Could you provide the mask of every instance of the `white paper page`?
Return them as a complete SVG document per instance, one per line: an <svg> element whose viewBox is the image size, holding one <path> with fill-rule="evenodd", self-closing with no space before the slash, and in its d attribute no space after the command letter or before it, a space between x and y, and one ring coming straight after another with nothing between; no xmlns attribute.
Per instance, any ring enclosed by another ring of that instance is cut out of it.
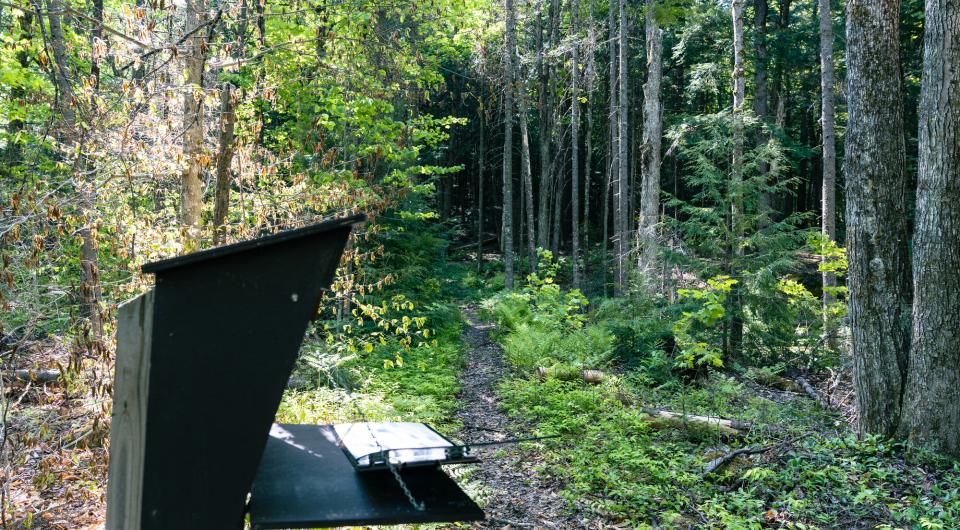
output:
<svg viewBox="0 0 960 530"><path fill-rule="evenodd" d="M391 450L389 454L390 461L395 464L431 461L443 461L446 457L445 448L454 446L424 424L407 422L369 422L359 423L338 424L333 426L343 445L354 457L360 465L370 465L369 455L386 450Z"/></svg>

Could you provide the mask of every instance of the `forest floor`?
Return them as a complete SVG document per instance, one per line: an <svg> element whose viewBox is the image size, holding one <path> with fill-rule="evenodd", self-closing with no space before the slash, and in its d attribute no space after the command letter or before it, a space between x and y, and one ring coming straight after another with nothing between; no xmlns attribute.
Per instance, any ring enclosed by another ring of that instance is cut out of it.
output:
<svg viewBox="0 0 960 530"><path fill-rule="evenodd" d="M481 462L469 476L469 489L477 489L487 515L486 521L475 524L474 528L597 528L602 527L578 509L573 509L561 495L562 485L557 481L538 473L537 468L543 465L541 456L524 445L506 444L485 450ZM503 411L495 389L499 381L510 371L503 358L503 349L487 335L494 326L481 321L474 306L466 306L463 312L465 323L462 339L466 347L465 356L466 365L461 378L462 389L459 396L462 407L458 415L462 423L458 438L470 441L498 441L530 435L530 427L511 420Z"/></svg>

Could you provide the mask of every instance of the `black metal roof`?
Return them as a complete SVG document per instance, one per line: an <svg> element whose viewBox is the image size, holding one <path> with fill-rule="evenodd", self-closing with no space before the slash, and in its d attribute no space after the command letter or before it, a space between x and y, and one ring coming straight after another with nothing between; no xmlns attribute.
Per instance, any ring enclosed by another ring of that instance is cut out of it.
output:
<svg viewBox="0 0 960 530"><path fill-rule="evenodd" d="M362 213L346 217L337 218L295 229L282 231L275 234L174 257L144 264L140 269L145 273L156 273L221 257L273 245L279 243L360 223L366 220L366 215Z"/></svg>

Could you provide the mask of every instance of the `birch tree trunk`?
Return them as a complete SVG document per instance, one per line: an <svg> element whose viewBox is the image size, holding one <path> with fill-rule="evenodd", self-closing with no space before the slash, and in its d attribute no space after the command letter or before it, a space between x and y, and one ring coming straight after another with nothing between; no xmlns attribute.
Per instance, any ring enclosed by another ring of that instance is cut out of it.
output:
<svg viewBox="0 0 960 530"><path fill-rule="evenodd" d="M572 285L574 289L580 289L579 254L579 230L580 226L579 209L579 133L580 109L578 80L579 76L579 31L578 22L579 0L571 0L571 29L574 39L571 52L571 90L572 94L571 105L571 231L572 242L571 249Z"/></svg>
<svg viewBox="0 0 960 530"><path fill-rule="evenodd" d="M502 228L502 243L504 255L505 275L505 287L509 289L514 287L513 220L512 160L513 128L513 113L514 107L513 96L515 75L513 61L516 49L516 24L513 0L504 0L505 18L505 42L503 54L504 73L505 77L503 109L504 123L504 136L502 169L503 193Z"/></svg>
<svg viewBox="0 0 960 530"><path fill-rule="evenodd" d="M616 219L615 228L617 272L617 295L622 295L626 284L627 275L626 262L626 255L629 249L627 238L629 227L628 219L629 213L629 165L627 161L629 104L628 97L628 51L629 45L627 31L627 23L626 0L619 0L619 96L617 144L618 148L618 176L616 190Z"/></svg>
<svg viewBox="0 0 960 530"><path fill-rule="evenodd" d="M846 234L848 255L849 313L852 337L853 371L860 431L893 435L899 423L909 344L910 285L911 277L908 253L907 200L907 180L905 174L905 147L899 57L900 0L849 0L847 4L846 42L848 121L845 140Z"/></svg>
<svg viewBox="0 0 960 530"><path fill-rule="evenodd" d="M821 83L821 95L822 101L821 116L822 138L822 206L821 233L832 241L836 239L836 193L836 176L834 84L833 43L832 20L829 0L819 0ZM835 299L829 290L836 285L836 278L832 272L822 272L824 333L830 343L832 332L828 309Z"/></svg>
<svg viewBox="0 0 960 530"><path fill-rule="evenodd" d="M662 78L662 31L659 27L654 12L655 0L647 0L645 25L646 45L647 78L644 88L642 171L641 198L638 235L641 246L639 259L642 268L651 270L655 264L657 239L656 232L659 216L660 177L661 167L662 117L661 88Z"/></svg>
<svg viewBox="0 0 960 530"><path fill-rule="evenodd" d="M916 222L913 243L913 294L912 339L907 383L904 397L900 433L914 442L955 456L960 455L960 315L960 214L960 4L946 0L926 0L924 26L924 61L919 111L919 159Z"/></svg>
<svg viewBox="0 0 960 530"><path fill-rule="evenodd" d="M206 39L206 31L195 31L185 42L185 49L183 55L183 65L186 78L186 86L183 96L183 155L186 165L181 176L181 222L183 233L184 251L196 250L199 246L200 230L200 217L202 206L202 174L204 151L203 147L204 135L203 73L207 46ZM205 23L207 18L206 0L186 0L185 31L191 31Z"/></svg>

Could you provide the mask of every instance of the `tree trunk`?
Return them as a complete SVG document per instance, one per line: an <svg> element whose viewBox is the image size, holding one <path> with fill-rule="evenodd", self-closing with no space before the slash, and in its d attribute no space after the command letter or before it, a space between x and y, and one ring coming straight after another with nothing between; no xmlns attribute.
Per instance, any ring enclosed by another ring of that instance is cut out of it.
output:
<svg viewBox="0 0 960 530"><path fill-rule="evenodd" d="M617 75L619 56L617 40L618 30L616 23L617 4L612 0L608 2L608 47L609 63L608 80L609 116L608 145L609 161L607 175L606 193L610 196L609 204L605 195L604 212L604 239L603 260L604 274L609 265L607 253L607 249L610 244L609 237L609 232L612 227L614 239L617 235L617 222L616 189L619 178L619 151L617 138L619 127L619 113L617 89L618 83ZM612 220L609 214L608 209L613 209ZM606 296L606 285L604 281L604 293Z"/></svg>
<svg viewBox="0 0 960 530"><path fill-rule="evenodd" d="M536 273L537 269L536 240L536 233L534 219L534 209L533 190L528 129L528 108L524 83L517 83L517 98L519 109L519 120L521 136L521 176L524 188L525 210L525 219L527 227L527 250L530 269L530 273Z"/></svg>
<svg viewBox="0 0 960 530"><path fill-rule="evenodd" d="M79 292L82 303L82 315L88 319L90 336L90 348L95 355L102 351L103 328L103 318L100 307L101 291L99 276L97 244L95 226L96 188L87 165L84 153L80 152L77 159L73 161L74 171L81 175L78 185L79 205L83 223L78 232L81 240L80 259L80 285ZM47 0L50 45L54 61L53 75L59 95L62 124L62 139L68 153L82 151L80 131L77 126L77 101L74 97L61 17L65 7L60 0Z"/></svg>
<svg viewBox="0 0 960 530"><path fill-rule="evenodd" d="M478 105L479 123L480 132L479 137L478 172L478 187L477 254L477 267L478 273L481 272L483 262L484 240L484 180L486 147L485 140L486 111L485 106L485 80L481 71L480 86L480 100Z"/></svg>
<svg viewBox="0 0 960 530"><path fill-rule="evenodd" d="M731 6L733 29L734 62L732 76L733 102L732 108L733 120L733 144L731 165L730 202L730 221L731 247L728 268L730 276L737 279L742 251L741 240L743 236L743 162L744 136L745 70L744 26L744 0L733 0ZM737 359L741 353L743 328L741 299L739 285L735 284L728 298L727 308L729 313L729 327L725 354L728 359Z"/></svg>
<svg viewBox="0 0 960 530"><path fill-rule="evenodd" d="M960 40L960 5L946 0L927 0L924 24L924 60L919 111L919 159L916 222L913 243L913 294L912 337L909 366L900 430L901 434L917 444L956 456L960 455L960 322L960 278L956 275L960 267Z"/></svg>
<svg viewBox="0 0 960 530"><path fill-rule="evenodd" d="M181 220L184 250L189 251L196 250L199 246L200 230L200 217L202 206L202 170L204 134L203 75L206 50L206 32L201 30L193 33L185 42L186 49L183 55L183 63L187 86L183 95L183 155L186 165L181 176ZM186 0L186 31L191 31L207 21L206 0Z"/></svg>
<svg viewBox="0 0 960 530"><path fill-rule="evenodd" d="M833 44L832 21L830 6L830 0L819 0L821 83L821 95L822 101L821 116L822 138L822 206L821 233L832 241L836 239L835 204L836 174L834 86ZM832 272L823 272L822 277L823 292L822 296L824 327L824 337L832 336L831 323L828 312L829 305L833 303L834 298L830 290L836 286L836 278ZM832 339L826 339L832 344Z"/></svg>
<svg viewBox="0 0 960 530"><path fill-rule="evenodd" d="M754 0L754 25L756 33L755 40L756 62L754 76L755 91L753 104L754 114L760 123L765 125L769 112L768 69L767 26L768 10L767 0ZM769 191L764 189L760 194L759 200L761 213L761 223L765 223L764 217L770 209L772 202ZM756 137L756 145L762 145L767 142L768 136L765 129L761 127L758 131ZM769 172L769 165L765 162L761 162L759 169L762 176L766 176Z"/></svg>
<svg viewBox="0 0 960 530"><path fill-rule="evenodd" d="M217 156L214 222L214 244L220 244L224 242L226 233L225 224L229 209L229 196L232 177L231 168L235 145L234 129L236 120L234 95L234 87L228 82L223 84L221 91L221 107L219 148Z"/></svg>
<svg viewBox="0 0 960 530"><path fill-rule="evenodd" d="M549 247L549 209L548 202L550 183L549 159L550 145L550 116L548 98L548 88L549 80L548 69L545 63L546 48L549 47L549 41L544 42L543 33L543 6L544 0L540 0L538 6L537 23L536 27L538 51L537 56L537 72L539 81L538 102L539 148L540 168L539 172L538 231L538 246L545 249Z"/></svg>
<svg viewBox="0 0 960 530"><path fill-rule="evenodd" d="M642 269L652 270L655 265L657 238L656 230L659 218L660 175L661 171L662 113L661 93L662 71L662 31L659 27L654 14L655 0L647 0L645 25L647 57L647 79L644 89L644 109L642 165L643 174L638 236L641 246L639 259Z"/></svg>
<svg viewBox="0 0 960 530"><path fill-rule="evenodd" d="M573 289L580 289L579 254L579 230L580 226L579 211L579 132L580 110L578 79L580 75L579 70L579 0L571 0L571 29L574 39L571 52L571 148L571 251L572 283Z"/></svg>
<svg viewBox="0 0 960 530"><path fill-rule="evenodd" d="M587 129L585 135L585 162L584 166L583 215L582 231L583 235L583 246L589 253L590 207L590 193L593 163L593 146L592 142L593 130L593 95L595 86L596 68L595 52L596 46L596 32L594 16L594 2L589 2L588 52L585 73L586 95L585 111L587 118ZM588 275L587 266L587 260L584 260L584 275Z"/></svg>
<svg viewBox="0 0 960 530"><path fill-rule="evenodd" d="M849 0L847 4L847 67L848 121L845 140L846 230L849 270L849 314L852 336L853 371L860 431L893 435L899 422L909 343L910 265L908 254L907 181L905 174L905 148L899 56L900 0Z"/></svg>
<svg viewBox="0 0 960 530"><path fill-rule="evenodd" d="M627 279L626 256L629 249L627 238L629 227L628 219L629 213L629 167L627 155L628 141L629 110L627 74L628 70L628 47L626 0L619 0L619 97L617 145L618 149L618 176L616 190L616 219L615 228L617 272L616 293L622 296Z"/></svg>
<svg viewBox="0 0 960 530"><path fill-rule="evenodd" d="M513 130L513 112L514 108L513 95L515 78L513 60L516 51L515 16L513 0L504 0L505 16L505 43L503 57L505 79L503 108L504 124L504 135L502 168L503 192L502 231L502 243L504 256L505 274L505 287L509 289L514 287L513 224L512 156Z"/></svg>

